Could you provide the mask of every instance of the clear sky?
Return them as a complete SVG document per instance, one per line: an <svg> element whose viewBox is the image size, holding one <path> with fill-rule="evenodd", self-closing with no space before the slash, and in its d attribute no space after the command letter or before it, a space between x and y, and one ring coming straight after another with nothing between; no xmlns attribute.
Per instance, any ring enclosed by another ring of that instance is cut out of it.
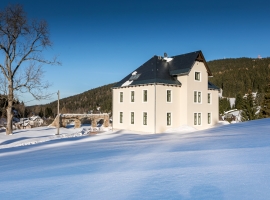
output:
<svg viewBox="0 0 270 200"><path fill-rule="evenodd" d="M142 1L126 0L15 0L0 0L1 9L11 3L21 3L30 18L44 19L49 23L50 37L53 43L53 48L43 54L47 58L57 55L63 66L56 66L44 65L43 68L46 72L44 78L53 84L47 92L52 93L59 91L62 98L78 94L93 88L119 81L154 55L162 55L166 52L170 56L201 50L207 61L224 58L255 57L259 56L270 57L270 2L266 0L237 1L233 0L222 1L208 0L204 1L158 0L146 0ZM27 105L48 103L57 99L56 93L52 99L40 102L34 101L26 103ZM18 97L25 102L34 99L28 95L22 95Z"/></svg>

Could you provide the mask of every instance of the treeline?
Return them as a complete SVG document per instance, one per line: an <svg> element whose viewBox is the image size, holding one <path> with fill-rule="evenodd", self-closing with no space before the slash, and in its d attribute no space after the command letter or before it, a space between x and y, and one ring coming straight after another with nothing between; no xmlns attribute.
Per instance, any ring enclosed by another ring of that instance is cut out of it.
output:
<svg viewBox="0 0 270 200"><path fill-rule="evenodd" d="M100 107L100 111L106 113L111 113L112 109L112 94L111 87L116 83L112 83L112 84L105 85L100 87L89 90L80 94L65 98L61 99L60 100L60 113L84 113L95 112L97 111L97 107ZM57 101L55 101L48 104L31 106L27 107L28 110L33 113L40 115L41 117L43 116L47 117L49 116L54 117L57 113Z"/></svg>
<svg viewBox="0 0 270 200"><path fill-rule="evenodd" d="M13 105L12 109L14 114L14 116L19 118L24 117L26 113L25 113L26 111L24 103L19 101L18 99L14 99L13 101ZM6 109L8 104L7 97L6 95L1 95L0 93L0 119L1 117L5 118L7 117L7 113Z"/></svg>
<svg viewBox="0 0 270 200"><path fill-rule="evenodd" d="M226 59L216 60L208 62L208 65L211 70L214 76L208 79L210 81L222 89L222 96L225 97L236 98L235 105L231 108L229 100L226 98L219 98L219 113L222 114L226 111L236 108L237 109L242 110L243 120L250 120L260 118L270 117L270 93L269 89L270 79L270 58L257 59L247 58L239 58L235 59ZM257 93L256 97L252 97L251 92L255 92ZM244 94L246 96L244 99ZM260 112L256 111L260 110Z"/></svg>
<svg viewBox="0 0 270 200"><path fill-rule="evenodd" d="M269 118L270 116L270 84L268 84L268 85L265 89L265 93L252 93L250 89L247 94L243 96L239 94L237 95L235 100L235 104L231 108L230 102L228 98L219 98L219 113L222 115L226 111L228 111L232 109L236 109L241 110L242 121L246 121L251 120L263 118Z"/></svg>
<svg viewBox="0 0 270 200"><path fill-rule="evenodd" d="M223 90L223 96L228 97L235 97L239 94L244 95L250 90L254 92L264 93L267 85L270 81L270 58L257 59L247 58L238 58L236 59L225 59L209 61L208 65L211 70L213 74L213 77L208 79L213 83Z"/></svg>

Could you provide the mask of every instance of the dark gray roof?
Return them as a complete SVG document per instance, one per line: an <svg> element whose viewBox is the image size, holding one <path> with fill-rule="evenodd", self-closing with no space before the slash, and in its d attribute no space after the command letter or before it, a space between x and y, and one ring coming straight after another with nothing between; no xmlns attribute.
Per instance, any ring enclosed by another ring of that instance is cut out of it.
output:
<svg viewBox="0 0 270 200"><path fill-rule="evenodd" d="M211 76L211 72L206 63L201 51L193 52L181 55L170 57L173 59L168 62L160 56L154 56L145 63L138 68L134 70L140 75L135 78L129 85L152 84L152 83L161 84L181 85L181 83L176 79L176 75L185 75L189 73L196 60L200 61L204 63L207 69L209 75ZM113 87L120 87L129 80L134 78L132 72L123 79L114 85Z"/></svg>
<svg viewBox="0 0 270 200"><path fill-rule="evenodd" d="M208 81L208 89L216 90L220 90L221 89L212 83Z"/></svg>

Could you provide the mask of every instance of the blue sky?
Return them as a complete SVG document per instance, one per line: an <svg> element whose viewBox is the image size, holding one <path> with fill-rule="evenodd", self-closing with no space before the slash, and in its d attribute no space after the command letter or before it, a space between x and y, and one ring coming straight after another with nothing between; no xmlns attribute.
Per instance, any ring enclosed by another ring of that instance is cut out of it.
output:
<svg viewBox="0 0 270 200"><path fill-rule="evenodd" d="M270 25L270 4L267 0L261 1L218 1L210 0L204 1L156 0L132 1L116 0L112 1L108 0L76 0L1 0L0 7L4 8L9 3L21 3L30 18L44 19L49 23L50 37L53 43L53 47L44 53L44 57L49 58L57 55L63 66L54 66L44 65L43 68L46 72L44 78L53 84L47 92L53 93L59 90L62 98L78 94L93 88L118 81L155 55L163 55L165 51L170 56L201 50L207 61L224 58L255 57L259 56L270 57ZM52 99L44 101L30 101L26 105L49 103L57 99L56 94ZM34 99L29 95L22 95L18 97L25 102Z"/></svg>

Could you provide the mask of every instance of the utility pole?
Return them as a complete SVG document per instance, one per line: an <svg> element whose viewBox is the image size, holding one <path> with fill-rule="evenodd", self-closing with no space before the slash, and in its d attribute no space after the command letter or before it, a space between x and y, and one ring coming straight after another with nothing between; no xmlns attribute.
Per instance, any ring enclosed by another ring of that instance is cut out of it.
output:
<svg viewBox="0 0 270 200"><path fill-rule="evenodd" d="M60 119L59 108L59 104L60 94L59 89L57 95L58 93L58 107L57 111L58 119L57 132L56 136L57 135L59 135Z"/></svg>

